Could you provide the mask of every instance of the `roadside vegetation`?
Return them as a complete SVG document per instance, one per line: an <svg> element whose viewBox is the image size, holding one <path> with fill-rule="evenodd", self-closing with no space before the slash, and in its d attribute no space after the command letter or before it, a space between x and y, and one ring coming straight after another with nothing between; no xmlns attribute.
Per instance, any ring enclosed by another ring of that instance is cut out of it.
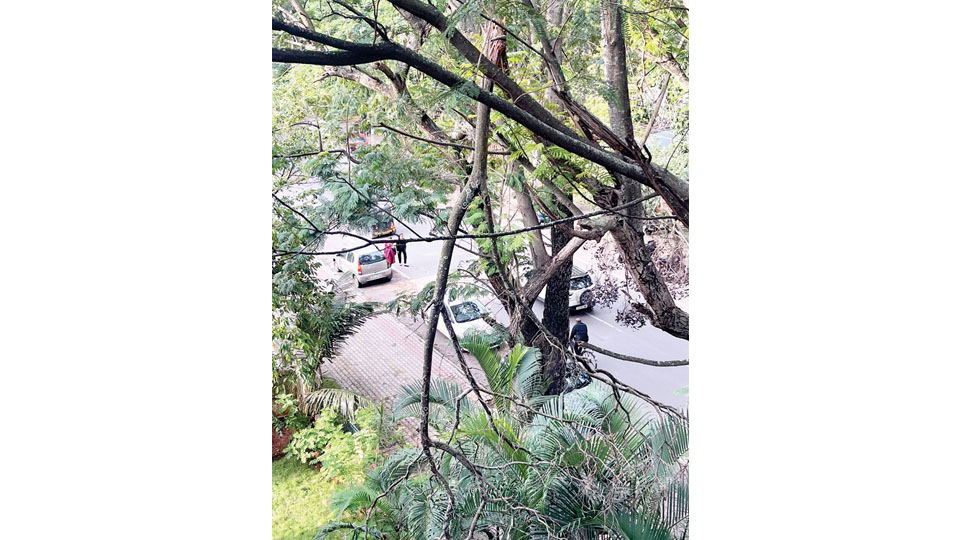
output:
<svg viewBox="0 0 960 540"><path fill-rule="evenodd" d="M575 354L568 345L573 256L582 249L596 250L599 262L593 303L618 306L617 322L634 327L650 325L685 340L690 318L683 307L689 279L687 240L689 222L687 8L676 0L484 0L433 4L419 0L273 0L273 402L275 538L560 538L685 539L688 535L686 412L660 403ZM386 406L335 385L322 369L373 314L406 312L423 320L427 331L424 355L409 361L423 367L423 377ZM411 245L431 240L442 245L434 281L385 305L356 302L338 282L318 279L319 257L380 249L397 240L381 232L392 221L397 227L428 223L429 233L404 239ZM446 303L484 297L500 303L511 322L488 335L457 335ZM431 378L434 339L441 326L449 336L468 385ZM586 345L593 352L652 366L687 366L687 358L658 362L635 356L628 343ZM450 264L456 245L476 256L459 268ZM461 348L479 360L483 374L467 371ZM343 250L325 246L334 235L356 243ZM395 434L398 421L417 426L407 440ZM590 385L576 390L564 382L580 373ZM542 316L531 308L543 296ZM657 147L653 134L670 134Z"/></svg>

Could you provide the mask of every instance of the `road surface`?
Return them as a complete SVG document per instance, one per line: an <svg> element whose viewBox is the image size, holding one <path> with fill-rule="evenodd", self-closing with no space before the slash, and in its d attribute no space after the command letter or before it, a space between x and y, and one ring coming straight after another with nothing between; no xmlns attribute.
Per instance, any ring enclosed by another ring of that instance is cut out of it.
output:
<svg viewBox="0 0 960 540"><path fill-rule="evenodd" d="M590 342L598 346L625 354L659 361L688 359L688 342L670 335L649 325L638 329L623 327L615 321L617 306L607 307L596 307L591 311L571 314L570 325L580 316L589 329ZM688 398L684 390L688 385L688 367L654 367L620 360L597 354L598 367L608 371L627 384L661 402L680 408L687 408ZM442 241L409 243L407 249L409 266L394 265L394 276L392 280L368 284L362 290L362 295L370 299L383 302L393 300L400 292L416 292L435 279ZM412 230L403 224L397 222L397 232L409 239L427 235L431 225L426 221L412 225ZM328 251L359 245L360 241L349 237L332 236L325 242L323 250ZM506 324L510 321L496 299L486 299L485 303L497 319ZM457 247L451 265L452 269L475 258L473 254ZM575 260L576 265L588 270L593 266L590 254L582 247ZM332 257L324 256L321 261L332 270ZM538 300L533 309L542 316L543 304ZM445 336L438 333L437 340L447 345ZM349 290L355 288L352 281L343 285Z"/></svg>

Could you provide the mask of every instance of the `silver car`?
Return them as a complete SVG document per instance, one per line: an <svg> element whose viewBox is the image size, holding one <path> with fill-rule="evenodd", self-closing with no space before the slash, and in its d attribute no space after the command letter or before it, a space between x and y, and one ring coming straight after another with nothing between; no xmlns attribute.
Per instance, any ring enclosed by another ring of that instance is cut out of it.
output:
<svg viewBox="0 0 960 540"><path fill-rule="evenodd" d="M392 280L392 270L388 265L385 256L382 251L374 248L364 251L339 254L334 257L334 266L338 272L347 272L353 274L354 280L358 288L362 287L372 281L383 279Z"/></svg>

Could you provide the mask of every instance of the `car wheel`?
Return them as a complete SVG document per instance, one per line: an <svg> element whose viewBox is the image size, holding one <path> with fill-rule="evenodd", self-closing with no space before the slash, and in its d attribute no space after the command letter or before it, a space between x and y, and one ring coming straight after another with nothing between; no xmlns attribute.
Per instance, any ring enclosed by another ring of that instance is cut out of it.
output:
<svg viewBox="0 0 960 540"><path fill-rule="evenodd" d="M355 274L354 279L354 280L358 289L363 287L364 285Z"/></svg>
<svg viewBox="0 0 960 540"><path fill-rule="evenodd" d="M595 302L595 298L593 292L588 290L582 293L580 299L580 305L584 305L586 310L592 310Z"/></svg>

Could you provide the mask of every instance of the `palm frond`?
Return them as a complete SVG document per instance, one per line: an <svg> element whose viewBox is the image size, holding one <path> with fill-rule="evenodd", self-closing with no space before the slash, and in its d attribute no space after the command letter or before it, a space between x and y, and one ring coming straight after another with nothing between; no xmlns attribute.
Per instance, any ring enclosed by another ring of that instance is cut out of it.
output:
<svg viewBox="0 0 960 540"><path fill-rule="evenodd" d="M675 477L666 488L660 507L661 516L661 520L672 527L682 522L688 518L689 514L689 506L688 483L686 472L685 471Z"/></svg>
<svg viewBox="0 0 960 540"><path fill-rule="evenodd" d="M431 424L442 429L455 415L458 399L462 392L461 388L456 382L442 379L431 380L429 400L432 405L439 405L439 407L431 406L429 418ZM393 419L397 421L407 418L419 417L421 413L421 403L422 383L418 381L411 384L403 386L400 394L394 401ZM472 404L467 397L463 396L459 400L461 415L463 415L471 410Z"/></svg>
<svg viewBox="0 0 960 540"><path fill-rule="evenodd" d="M370 302L354 303L335 301L320 312L298 314L297 326L306 327L318 335L318 346L321 355L325 358L333 357L347 338L356 333L373 313L375 304Z"/></svg>
<svg viewBox="0 0 960 540"><path fill-rule="evenodd" d="M349 529L358 532L365 532L371 536L378 539L383 540L384 536L380 531L373 527L367 528L362 525L344 522L331 522L320 526L313 540L322 540L334 532L345 529Z"/></svg>
<svg viewBox="0 0 960 540"><path fill-rule="evenodd" d="M308 394L304 399L305 412L311 415L319 414L320 410L327 408L335 410L351 423L354 419L356 411L364 407L372 405L372 401L352 391L338 388L322 388Z"/></svg>
<svg viewBox="0 0 960 540"><path fill-rule="evenodd" d="M359 509L368 508L379 494L368 486L359 486L354 488L336 492L331 498L330 507L332 510L338 513L338 519L345 511L349 510L353 511Z"/></svg>
<svg viewBox="0 0 960 540"><path fill-rule="evenodd" d="M421 461L425 458L420 457L420 452L412 448L403 448L390 455L380 467L371 471L370 477L373 481L381 490L385 490L398 479L405 475L408 467L413 471L417 465L416 460Z"/></svg>
<svg viewBox="0 0 960 540"><path fill-rule="evenodd" d="M626 540L671 540L671 536L669 530L661 521L639 514L616 514L616 521L619 529L617 532Z"/></svg>
<svg viewBox="0 0 960 540"><path fill-rule="evenodd" d="M660 420L652 424L648 434L654 454L658 457L664 465L672 465L687 454L688 448L688 442L689 424L686 418L679 418L672 415L667 415Z"/></svg>
<svg viewBox="0 0 960 540"><path fill-rule="evenodd" d="M541 373L541 353L539 349L527 347L525 352L519 359L515 373L514 386L519 395L529 400L536 399L542 396L544 388Z"/></svg>
<svg viewBox="0 0 960 540"><path fill-rule="evenodd" d="M469 351L472 355L476 357L487 378L492 390L499 392L496 388L495 381L499 381L500 359L496 351L491 349L489 340L484 334L469 334L460 341L461 346Z"/></svg>

